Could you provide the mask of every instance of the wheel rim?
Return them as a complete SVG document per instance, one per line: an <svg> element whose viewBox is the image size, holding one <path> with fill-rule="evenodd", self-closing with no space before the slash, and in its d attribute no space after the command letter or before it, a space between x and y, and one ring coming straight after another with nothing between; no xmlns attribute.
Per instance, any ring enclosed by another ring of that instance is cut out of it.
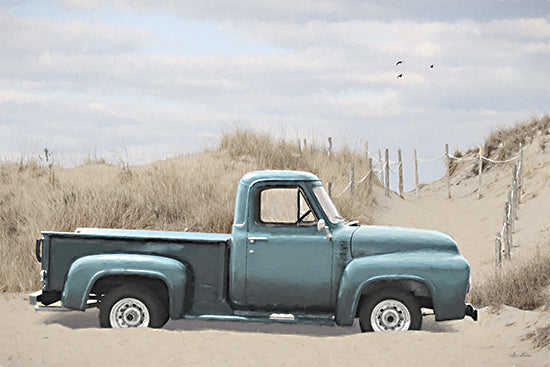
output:
<svg viewBox="0 0 550 367"><path fill-rule="evenodd" d="M143 302L134 298L125 298L120 300L111 308L110 317L110 323L113 328L147 327L150 321L149 310Z"/></svg>
<svg viewBox="0 0 550 367"><path fill-rule="evenodd" d="M371 314L371 325L374 331L404 331L409 329L411 322L411 318L409 310L402 302L391 299L381 301L375 306Z"/></svg>

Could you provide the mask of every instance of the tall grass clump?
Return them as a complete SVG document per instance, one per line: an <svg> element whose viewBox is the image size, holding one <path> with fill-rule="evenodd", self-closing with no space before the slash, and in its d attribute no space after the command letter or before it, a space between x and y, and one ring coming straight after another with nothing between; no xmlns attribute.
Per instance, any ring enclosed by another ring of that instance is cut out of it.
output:
<svg viewBox="0 0 550 367"><path fill-rule="evenodd" d="M270 134L238 129L222 136L218 147L212 151L180 156L142 166L132 166L123 162L116 165L107 164L103 159L86 160L82 165L70 169L31 159L0 163L0 292L30 291L39 287L38 279L39 265L34 256L35 239L41 236L41 231L73 231L78 227L92 227L229 233L232 227L235 197L239 178L248 171L264 169L287 169L311 171L326 181L333 180L336 191L343 189L348 184L349 162L354 161L358 169L365 170L365 162L360 156L347 151L337 152L330 158L326 149L312 145L300 152L297 145L273 138ZM373 195L357 187L353 201L347 192L335 202L344 216L368 222Z"/></svg>
<svg viewBox="0 0 550 367"><path fill-rule="evenodd" d="M516 155L520 149L520 145L524 146L530 143L535 136L539 134L545 135L550 134L550 116L546 115L540 118L533 117L530 121L520 122L509 128L500 128L492 132L486 139L484 145L484 156L492 158L496 160L504 160Z"/></svg>
<svg viewBox="0 0 550 367"><path fill-rule="evenodd" d="M506 305L525 310L533 310L544 306L548 306L550 301L550 251L546 249L546 252L540 252L531 258L523 262L516 264L509 264L498 272L486 277L483 283L475 286L470 294L470 301L480 307Z"/></svg>

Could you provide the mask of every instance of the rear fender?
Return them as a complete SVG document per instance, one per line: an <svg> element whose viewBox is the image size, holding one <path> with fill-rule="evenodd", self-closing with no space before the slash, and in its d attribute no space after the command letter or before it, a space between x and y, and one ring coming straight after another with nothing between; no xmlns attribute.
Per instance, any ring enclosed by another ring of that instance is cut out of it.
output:
<svg viewBox="0 0 550 367"><path fill-rule="evenodd" d="M62 296L62 304L67 308L85 311L89 293L96 282L104 277L113 276L126 276L152 278L162 280L167 288L169 295L169 309L171 318L179 318L183 316L187 271L186 265L176 260L165 257L150 255L122 254L102 254L82 257L73 262L67 275Z"/></svg>

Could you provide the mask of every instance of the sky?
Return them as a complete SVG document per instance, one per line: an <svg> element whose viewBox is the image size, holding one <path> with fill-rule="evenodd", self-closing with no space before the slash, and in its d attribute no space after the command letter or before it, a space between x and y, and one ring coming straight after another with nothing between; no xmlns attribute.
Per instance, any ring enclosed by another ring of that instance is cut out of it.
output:
<svg viewBox="0 0 550 367"><path fill-rule="evenodd" d="M368 141L371 154L389 147L392 159L397 160L397 149L402 148L404 160L412 158L414 148L422 159L443 155L445 144L462 151L478 145L494 129L544 115L550 110L550 0L410 0L394 1L322 0L234 1L114 0L0 0L0 160L37 155L47 147L61 164L77 164L84 157L94 155L135 164L215 147L221 134L240 126L264 130L291 140L306 139L323 145L332 136L335 149L346 145L358 150ZM425 182L442 177L444 170L442 162L421 165L421 181Z"/></svg>

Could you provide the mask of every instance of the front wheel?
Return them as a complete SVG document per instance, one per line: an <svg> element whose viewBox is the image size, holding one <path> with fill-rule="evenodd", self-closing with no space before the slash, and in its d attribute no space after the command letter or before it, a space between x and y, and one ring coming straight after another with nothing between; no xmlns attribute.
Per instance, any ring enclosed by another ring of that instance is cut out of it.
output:
<svg viewBox="0 0 550 367"><path fill-rule="evenodd" d="M387 289L381 291L366 299L362 304L359 313L360 325L363 332L368 331L396 331L419 330L422 322L422 315L418 304L412 295L397 289Z"/></svg>
<svg viewBox="0 0 550 367"><path fill-rule="evenodd" d="M112 328L147 327L160 328L168 321L168 315L167 308L161 300L151 291L147 288L132 286L120 286L110 291L101 302L99 316L101 327Z"/></svg>

